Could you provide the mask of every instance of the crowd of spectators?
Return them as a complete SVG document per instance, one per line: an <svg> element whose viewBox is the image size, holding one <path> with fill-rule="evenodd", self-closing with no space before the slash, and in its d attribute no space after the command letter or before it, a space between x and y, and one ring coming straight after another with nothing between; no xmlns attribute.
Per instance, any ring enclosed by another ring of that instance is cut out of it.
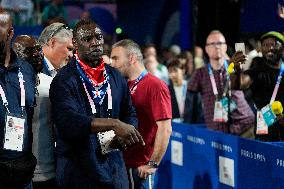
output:
<svg viewBox="0 0 284 189"><path fill-rule="evenodd" d="M284 141L284 118L282 113L275 114L269 126L263 112L272 112L272 102L277 101L284 104L284 82L280 82L284 71L283 55L284 37L281 33L273 31L266 33L255 43L260 45L248 48L246 52L236 51L231 56L227 54L228 47L225 36L218 30L211 31L206 38L205 47L195 46L193 51L183 50L177 43L160 50L153 44L147 44L141 48L138 44L128 38L110 45L106 43L101 28L92 20L87 12L83 12L81 19L77 20L73 31L67 24L67 13L62 0L52 0L46 4L40 14L40 21L46 26L38 39L28 35L19 36L12 42L14 31L12 20L19 25L32 23L34 8L40 10L38 1L21 0L11 1L2 0L0 12L0 75L0 94L2 102L0 108L0 142L0 165L6 169L0 169L0 175L5 175L0 181L0 188L38 188L115 188L122 189L136 186L148 188L155 181L151 177L156 171L167 148L171 132L171 122L195 124L204 122L208 129L262 141ZM23 176L16 166L23 168L27 173ZM150 183L145 183L146 178Z"/></svg>

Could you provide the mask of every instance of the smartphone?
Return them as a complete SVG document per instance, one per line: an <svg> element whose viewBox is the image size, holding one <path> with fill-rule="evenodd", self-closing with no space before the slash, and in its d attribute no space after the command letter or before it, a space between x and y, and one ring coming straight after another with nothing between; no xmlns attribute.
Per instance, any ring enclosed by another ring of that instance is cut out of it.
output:
<svg viewBox="0 0 284 189"><path fill-rule="evenodd" d="M240 51L244 54L246 54L245 51L245 44L243 43L235 43L235 52Z"/></svg>

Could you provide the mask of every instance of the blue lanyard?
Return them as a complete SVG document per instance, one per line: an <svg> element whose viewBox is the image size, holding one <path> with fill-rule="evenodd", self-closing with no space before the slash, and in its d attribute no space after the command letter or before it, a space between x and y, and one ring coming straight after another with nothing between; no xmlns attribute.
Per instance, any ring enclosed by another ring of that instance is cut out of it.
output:
<svg viewBox="0 0 284 189"><path fill-rule="evenodd" d="M23 114L25 106L25 91L23 75L19 67L18 72L18 77L20 88L20 105L22 110L22 114ZM1 85L0 86L0 95L2 99L3 103L3 104L5 107L8 113L10 113L9 109L8 108L8 101L6 97L5 93Z"/></svg>
<svg viewBox="0 0 284 189"><path fill-rule="evenodd" d="M135 86L139 85L138 84L147 73L148 73L146 69L136 78L136 79L133 86L131 87L130 91L132 92L135 87Z"/></svg>
<svg viewBox="0 0 284 189"><path fill-rule="evenodd" d="M76 61L76 65L77 69L79 72L80 78L82 82L86 93L88 97L89 102L91 106L93 114L94 113L96 113L95 104L95 103L102 104L104 99L106 93L108 96L108 113L112 108L112 99L111 90L109 82L109 78L108 76L105 78L106 82L97 92L96 87L94 87L91 81L84 72L80 66L77 60ZM90 88L91 93L88 92L87 87L85 81L87 81L87 83ZM98 95L95 95L96 94Z"/></svg>
<svg viewBox="0 0 284 189"><path fill-rule="evenodd" d="M280 84L281 80L284 70L284 62L282 61L280 69L279 74L277 78L276 84Z"/></svg>
<svg viewBox="0 0 284 189"><path fill-rule="evenodd" d="M224 60L224 66L226 71L226 75L227 79L229 79L228 66L228 61L226 60ZM213 76L213 70L210 63L208 63L208 69L209 75Z"/></svg>
<svg viewBox="0 0 284 189"><path fill-rule="evenodd" d="M51 70L50 69L44 57L43 61L44 65L45 65L50 76L52 76Z"/></svg>
<svg viewBox="0 0 284 189"><path fill-rule="evenodd" d="M218 96L218 92L217 87L214 76L213 71L213 70L210 63L207 64L208 70L208 71L211 83L213 90L214 95L217 96ZM226 75L227 81L230 79L228 71L228 64L227 60L224 60L224 66L226 71Z"/></svg>
<svg viewBox="0 0 284 189"><path fill-rule="evenodd" d="M187 89L187 83L183 82L182 87L182 93L184 99L186 97Z"/></svg>

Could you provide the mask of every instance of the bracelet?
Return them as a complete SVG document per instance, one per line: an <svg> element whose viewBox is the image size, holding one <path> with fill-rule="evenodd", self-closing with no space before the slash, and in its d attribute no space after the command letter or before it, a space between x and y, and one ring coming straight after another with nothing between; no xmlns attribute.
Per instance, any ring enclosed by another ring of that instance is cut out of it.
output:
<svg viewBox="0 0 284 189"><path fill-rule="evenodd" d="M153 168L158 168L158 163L153 160L149 160L149 163L148 161L147 165L152 167Z"/></svg>

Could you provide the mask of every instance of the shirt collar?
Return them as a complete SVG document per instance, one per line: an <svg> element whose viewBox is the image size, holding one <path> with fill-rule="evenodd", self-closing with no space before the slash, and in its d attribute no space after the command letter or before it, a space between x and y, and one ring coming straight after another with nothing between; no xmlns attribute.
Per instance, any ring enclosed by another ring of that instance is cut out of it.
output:
<svg viewBox="0 0 284 189"><path fill-rule="evenodd" d="M48 70L52 72L52 71L56 71L56 70L49 60L44 56L44 60L47 64Z"/></svg>

